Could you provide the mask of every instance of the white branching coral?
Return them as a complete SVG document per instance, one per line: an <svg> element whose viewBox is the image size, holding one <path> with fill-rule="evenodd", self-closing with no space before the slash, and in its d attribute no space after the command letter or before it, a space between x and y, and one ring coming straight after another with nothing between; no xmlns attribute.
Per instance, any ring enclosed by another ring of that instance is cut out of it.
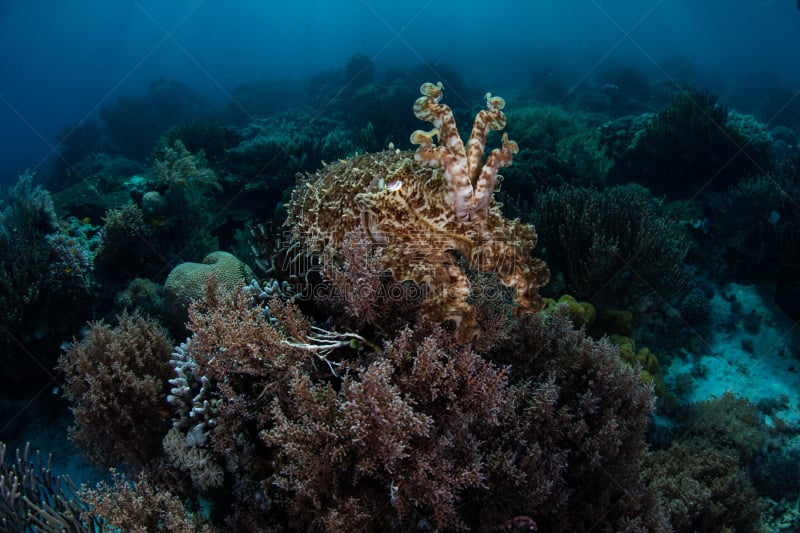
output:
<svg viewBox="0 0 800 533"><path fill-rule="evenodd" d="M177 415L173 420L173 427L186 432L187 443L194 446L201 446L205 444L209 430L214 424L212 403L216 400L211 399L210 388L210 383L207 377L203 375L199 375L197 362L189 354L189 347L191 340L186 341L174 349L170 361L175 370L176 377L169 380L172 387L167 398L168 403L173 406Z"/></svg>
<svg viewBox="0 0 800 533"><path fill-rule="evenodd" d="M173 408L177 416L173 419L173 426L162 441L163 449L176 467L189 473L193 483L200 491L221 486L224 479L224 472L220 465L215 461L211 452L207 447L209 432L215 424L214 415L214 404L220 400L212 398L210 380L200 373L199 365L190 354L191 339L174 348L170 361L175 370L176 376L168 381L172 386L167 401Z"/></svg>

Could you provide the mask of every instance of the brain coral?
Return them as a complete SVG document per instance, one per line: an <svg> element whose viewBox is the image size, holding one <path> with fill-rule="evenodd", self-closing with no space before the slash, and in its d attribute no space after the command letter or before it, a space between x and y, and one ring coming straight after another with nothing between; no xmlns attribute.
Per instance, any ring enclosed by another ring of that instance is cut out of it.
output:
<svg viewBox="0 0 800 533"><path fill-rule="evenodd" d="M232 290L238 286L247 283L254 278L254 273L248 266L232 254L222 251L217 251L207 255L201 263L186 262L178 265L171 271L165 282L164 293L165 316L170 323L175 326L183 325L188 318L187 309L192 300L202 299L207 281L213 275L221 288Z"/></svg>
<svg viewBox="0 0 800 533"><path fill-rule="evenodd" d="M293 194L287 224L293 228L293 237L302 244L301 253L317 255L321 262L337 261L347 234L356 231L365 232L374 244L374 252L397 281L409 280L428 287L422 311L427 318L439 322L453 321L457 339L464 343L479 334L475 308L467 301L470 294L470 283L462 267L496 274L505 285L515 289L514 303L516 313L537 312L544 304L537 290L547 282L549 274L543 262L531 256L537 237L532 226L503 217L493 195L499 168L510 165L518 146L504 134L501 148L494 149L484 161L484 148L489 130L505 128L504 100L486 94L487 108L477 114L470 138L465 145L458 133L451 109L440 102L443 86L426 83L421 88L422 95L413 106L416 117L434 124L431 131L414 131L410 141L419 146L416 152L391 151L360 155L328 165L298 185Z"/></svg>

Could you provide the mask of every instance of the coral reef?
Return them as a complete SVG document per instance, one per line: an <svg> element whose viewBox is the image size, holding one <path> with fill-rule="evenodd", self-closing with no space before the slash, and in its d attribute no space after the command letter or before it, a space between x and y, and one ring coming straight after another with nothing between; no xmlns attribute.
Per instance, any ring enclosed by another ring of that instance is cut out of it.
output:
<svg viewBox="0 0 800 533"><path fill-rule="evenodd" d="M40 376L51 368L63 336L73 335L86 319L90 309L92 239L87 234L69 235L70 230L75 228L74 224L62 229L59 225L50 194L43 188L33 185L34 174L26 171L7 193L0 205L0 313L0 358L3 362L4 372L9 379L4 385L11 388L13 380L25 387L25 380L33 375ZM73 312L63 313L66 306Z"/></svg>
<svg viewBox="0 0 800 533"><path fill-rule="evenodd" d="M160 318L163 313L163 287L146 278L133 278L123 290L118 293L115 299L115 308L121 312L124 311L130 314L137 314L154 318Z"/></svg>
<svg viewBox="0 0 800 533"><path fill-rule="evenodd" d="M678 533L688 533L696 531L759 531L759 514L764 507L747 476L739 466L735 455L729 451L709 447L707 442L701 439L687 439L676 442L666 450L658 450L648 455L643 467L643 474L650 482L653 488L661 493L664 506L674 530Z"/></svg>
<svg viewBox="0 0 800 533"><path fill-rule="evenodd" d="M745 398L737 397L732 392L727 392L719 398L698 403L692 405L686 418L688 428L687 435L708 441L713 447L725 450L741 460L743 465L753 464L765 455L766 445L769 440L769 431L756 405Z"/></svg>
<svg viewBox="0 0 800 533"><path fill-rule="evenodd" d="M515 165L506 171L507 175L503 185L504 190L529 202L541 189L551 189L567 184L578 184L590 187L602 186L612 161L603 152L595 118L588 114L569 110L556 106L528 106L508 111L508 133L520 144L520 154L515 158Z"/></svg>
<svg viewBox="0 0 800 533"><path fill-rule="evenodd" d="M324 383L314 383L306 376L296 376L291 383L289 400L273 404L274 427L262 433L263 440L277 447L286 464L276 475L276 482L292 494L288 503L301 524L324 525L327 530L340 530L352 527L394 523L394 527L413 523L420 514L442 528L465 527L458 513L460 496L467 488L480 489L484 479L479 435L482 428L496 426L503 402L505 375L467 347L454 348L447 335L438 326L422 324L405 330L358 373L345 378L339 391Z"/></svg>
<svg viewBox="0 0 800 533"><path fill-rule="evenodd" d="M145 223L143 211L133 203L128 203L123 208L107 210L101 234L101 242L96 254L95 265L98 275L109 281L123 281L139 276L149 276L155 274L158 254L156 244L152 242L152 235Z"/></svg>
<svg viewBox="0 0 800 533"><path fill-rule="evenodd" d="M202 155L193 155L184 145L182 141L177 139L172 146L166 146L161 149L160 158L154 162L154 178L158 184L170 190L205 189L217 189L221 187L214 172L207 167Z"/></svg>
<svg viewBox="0 0 800 533"><path fill-rule="evenodd" d="M172 344L161 326L151 319L124 313L118 317L119 324L115 327L99 322L90 323L89 329L80 341L75 340L60 358L58 367L64 374L63 394L72 404L71 408L76 423L70 430L70 437L94 462L112 467L119 461L139 467L159 453L161 440L166 431L168 419L162 414L167 388L172 369L168 362Z"/></svg>
<svg viewBox="0 0 800 533"><path fill-rule="evenodd" d="M498 364L509 364L511 381L499 427L486 438L492 444L487 450L488 477L485 482L491 489L491 497L480 500L485 508L473 504L471 512L489 514L503 508L508 515L525 514L535 517L543 531L585 531L595 528L634 531L670 531L661 510L657 493L649 488L639 473L638 462L645 452L644 433L654 400L652 384L643 382L632 367L621 364L619 352L607 339L593 340L574 327L568 307L559 305L550 315L542 313L524 317L508 333L508 342L488 355Z"/></svg>
<svg viewBox="0 0 800 533"><path fill-rule="evenodd" d="M717 103L717 97L707 92L693 91L680 91L671 103L652 117L641 134L633 137L633 141L621 158L617 159L610 172L610 179L619 183L634 181L646 186L655 194L678 198L694 197L705 190L723 190L748 174L766 172L770 167L769 155L761 138L763 128L751 125L741 129L745 122L737 115L734 121L728 109Z"/></svg>
<svg viewBox="0 0 800 533"><path fill-rule="evenodd" d="M167 531L171 533L210 533L215 530L196 515L188 513L184 507L180 498L161 487L156 487L148 478L141 474L132 483L112 468L112 484L101 482L93 489L83 488L80 494L89 506L91 515L96 522L112 531L122 531L134 533L147 533L161 531Z"/></svg>
<svg viewBox="0 0 800 533"><path fill-rule="evenodd" d="M187 121L193 120L208 113L209 107L204 97L192 90L182 82L160 78L151 82L147 94L141 97L119 97L116 101L101 108L100 115L104 125L104 132L109 138L112 149L134 159L143 159L149 154L160 135L171 126Z"/></svg>
<svg viewBox="0 0 800 533"><path fill-rule="evenodd" d="M637 351L635 341L629 337L618 335L611 335L609 340L619 347L620 353L620 357L627 363L639 369L641 379L645 382L654 384L656 393L659 397L663 396L666 390L664 379L658 359L649 348L645 347L641 348Z"/></svg>
<svg viewBox="0 0 800 533"><path fill-rule="evenodd" d="M339 531L358 529L404 530L415 527L489 529L519 515L531 516L552 531L580 531L599 521L609 527L634 531L666 531L655 494L647 489L637 473L647 417L653 406L652 386L641 381L634 370L619 363L619 352L607 341L593 341L575 328L564 305L549 314L526 315L501 335L505 340L484 357L467 344L460 344L440 325L422 320L400 330L380 348L352 334L321 331L275 293L262 303L250 289L226 292L212 282L207 286L205 298L190 306L190 339L172 353L174 373L169 401L174 413L173 428L163 441L169 460L186 473L195 489L213 497L230 528L277 527ZM234 503L215 499L214 487L235 495ZM603 482L610 475L616 483Z"/></svg>
<svg viewBox="0 0 800 533"><path fill-rule="evenodd" d="M180 140L176 140L174 146L162 148L153 165L153 176L147 183L147 188L140 200L142 206L155 208L152 212L144 211L143 215L148 219L148 228L159 251L170 260L179 259L196 260L219 248L216 237L211 233L215 226L216 206L215 196L222 188L215 172L209 168L202 151L196 154L191 153ZM162 196L149 195L149 201L145 204L144 197L153 192Z"/></svg>
<svg viewBox="0 0 800 533"><path fill-rule="evenodd" d="M570 295L563 295L557 300L550 298L545 298L546 305L543 311L548 314L552 313L557 309L564 307L574 326L577 329L583 328L590 332L597 316L596 308L590 303L583 301L580 302Z"/></svg>
<svg viewBox="0 0 800 533"><path fill-rule="evenodd" d="M652 88L650 82L644 72L635 66L621 64L606 69L598 74L596 82L600 85L600 91L607 96L611 113L616 116L638 112L644 108L650 99Z"/></svg>
<svg viewBox="0 0 800 533"><path fill-rule="evenodd" d="M788 286L794 286L800 277L800 248L796 245L800 238L800 186L793 175L797 170L799 163L773 173L747 178L728 190L720 212L714 220L715 231L723 241L725 259L730 271L740 277L757 281L776 280Z"/></svg>
<svg viewBox="0 0 800 533"><path fill-rule="evenodd" d="M57 229L57 220L50 195L41 188L32 186L33 174L27 173L20 176L17 185L10 190L3 209L0 213L0 310L0 324L3 330L3 346L10 350L14 342L6 338L9 334L18 335L23 343L38 325L33 319L46 297L46 275L50 251L46 236Z"/></svg>
<svg viewBox="0 0 800 533"><path fill-rule="evenodd" d="M533 228L516 220L505 219L493 199L499 168L510 165L517 146L504 135L501 149L494 149L484 163L483 154L488 131L505 127L504 101L487 94L487 109L478 113L470 139L465 144L459 136L451 109L440 102L442 86L427 83L421 87L422 96L414 104L414 114L436 126L429 132L415 131L411 141L420 146L414 154L392 151L355 157L329 165L297 186L292 199L288 221L294 237L302 243L301 253L320 254L322 263L336 260L348 232L362 227L379 249L384 270L390 271L396 281L408 280L428 286L428 295L422 305L424 316L436 322L453 321L460 341L470 340L478 334L475 310L467 301L470 291L468 279L458 263L460 255L471 269L495 272L505 285L515 288L515 312L536 312L544 305L537 290L548 281L548 273L543 262L530 256L537 239ZM433 137L439 137L440 145L434 145Z"/></svg>
<svg viewBox="0 0 800 533"><path fill-rule="evenodd" d="M58 222L49 196L25 175L0 212L0 329L7 334L0 350L10 374L23 368L15 351L76 334L56 329L102 316L62 350L63 393L75 414L70 436L92 460L127 471L78 494L26 455L0 473L0 528L79 528L137 531L520 531L753 531L762 523L796 524L798 439L791 396L760 396L756 405L723 393L712 359L749 378L762 347L756 331L778 330L764 307L726 292L727 306L708 299L723 275L775 283L763 293L797 303L797 134L787 129L770 131L751 116L726 110L711 95L651 84L641 72L623 66L570 87L549 69L538 83L559 105L523 104L508 112L502 99L487 93L482 111L444 102L441 82L416 89L409 76L443 72L449 93L462 98L480 95L439 63L381 73L367 56L357 54L341 68L310 80L254 85L237 90L227 115L248 125L239 130L185 111L203 104L177 84L157 82L145 100L124 99L104 111L105 130L93 124L65 135L64 166L81 185L62 191ZM151 125L134 121L123 131L125 116L138 111L144 120L163 102L188 105ZM152 165L93 152L141 132L142 138L116 151L151 158ZM790 344L774 349L776 382L796 371ZM639 184L605 186L606 180L642 182L680 200L670 205ZM715 339L744 328L750 334L718 352ZM615 119L603 113L642 112L645 105L664 104L662 112ZM176 347L161 325L184 338ZM247 264L255 261L266 277L259 280ZM455 125L473 126L463 139ZM696 197L716 169L721 173ZM760 177L739 179L756 168ZM104 228L90 224L105 215Z"/></svg>
<svg viewBox="0 0 800 533"><path fill-rule="evenodd" d="M663 213L662 203L642 187L628 184L601 191L572 187L542 193L534 199L532 219L539 231L542 248L546 250L545 259L554 274L554 284L549 288L557 294L569 293L579 300L586 300L598 307L606 306L636 309L646 308L654 302L659 304L681 294L688 281L688 274L684 262L688 249L687 239L680 227Z"/></svg>

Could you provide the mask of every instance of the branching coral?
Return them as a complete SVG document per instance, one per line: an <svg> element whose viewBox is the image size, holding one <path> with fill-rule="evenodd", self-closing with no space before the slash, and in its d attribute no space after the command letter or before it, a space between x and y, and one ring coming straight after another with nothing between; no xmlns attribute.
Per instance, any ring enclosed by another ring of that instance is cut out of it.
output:
<svg viewBox="0 0 800 533"><path fill-rule="evenodd" d="M491 351L493 362L476 353L470 344L458 344L441 326L422 320L401 330L380 349L356 351L343 331L318 334L344 339L322 359L312 349L318 331L292 306L275 297L267 300L268 309L254 302L252 291L220 292L213 288L190 309L192 338L172 354L176 371L170 401L176 413L175 428L165 442L173 460L192 477L194 486L209 488L208 481L221 484L222 492L235 494L235 502L220 502L220 512L242 524L244 508L260 525L331 531L412 529L422 523L441 529L490 529L516 515L529 515L552 531L586 530L594 523L629 531L664 531L656 494L648 490L637 473L647 416L653 405L652 388L619 360L618 352L608 341L594 342L575 329L564 308L511 321L516 327L504 329L506 340Z"/></svg>
<svg viewBox="0 0 800 533"><path fill-rule="evenodd" d="M134 533L143 533L159 531L167 531L175 533L211 533L214 529L200 520L198 516L187 513L179 497L160 487L156 487L148 478L140 474L136 480L131 483L123 476L112 469L112 485L102 481L95 489L83 489L80 494L90 505L92 518L110 531L124 531Z"/></svg>
<svg viewBox="0 0 800 533"><path fill-rule="evenodd" d="M182 141L176 140L173 148L165 147L163 151L163 158L155 161L154 166L155 178L160 185L164 185L172 189L177 189L181 190L192 187L201 189L210 188L220 189L221 187L214 172L208 168L202 156L194 155L187 150Z"/></svg>
<svg viewBox="0 0 800 533"><path fill-rule="evenodd" d="M706 440L693 438L680 440L667 449L654 452L648 455L643 466L643 473L655 489L661 492L665 510L675 531L679 533L698 531L759 531L759 515L764 507L747 476L737 463L736 455L730 451L713 447Z"/></svg>
<svg viewBox="0 0 800 533"><path fill-rule="evenodd" d="M426 516L438 527L464 527L458 508L466 488L481 489L484 477L479 429L497 426L504 399L506 374L465 346L454 346L449 337L439 326L423 323L402 331L370 364L344 379L340 391L328 384L312 382L307 375L294 375L288 396L273 405L274 426L261 434L264 440L278 449L285 465L276 475L277 483L288 491L287 503L298 522L337 531L352 529L403 529L413 523L413 516Z"/></svg>
<svg viewBox="0 0 800 533"><path fill-rule="evenodd" d="M558 281L557 291L568 293L599 306L642 308L654 300L658 303L669 300L685 288L688 276L684 262L688 249L688 242L680 227L662 213L662 203L641 186L630 185L614 187L602 192L583 188L569 187L539 195L533 204L533 222L540 228L542 246L547 252L546 258Z"/></svg>
<svg viewBox="0 0 800 533"><path fill-rule="evenodd" d="M471 286L459 263L460 256L471 269L495 273L506 286L515 288L515 309L516 313L537 312L544 304L537 291L548 279L547 269L541 261L531 256L537 237L532 226L503 217L493 198L499 168L510 165L518 146L504 135L501 148L493 150L484 163L483 156L488 131L505 127L504 101L487 94L487 109L477 114L470 138L465 144L459 136L451 108L439 102L443 87L427 83L421 87L422 95L413 106L416 116L433 124L434 129L429 132L415 131L410 138L419 146L415 154L392 151L353 157L328 166L297 187L292 199L287 224L292 226L294 238L302 242L306 253L320 254L322 262L337 261L347 233L362 228L381 251L382 268L391 272L396 281L411 281L428 287L429 292L421 307L425 316L436 322L452 321L456 327L456 338L467 342L478 334L475 308L467 302Z"/></svg>
<svg viewBox="0 0 800 533"><path fill-rule="evenodd" d="M162 215L154 217L151 222L153 232L162 247L168 250L172 247L171 255L194 260L218 248L215 236L211 235L214 224L213 206L215 202L213 194L223 189L214 171L209 168L202 153L192 155L179 139L173 148L165 148L161 157L154 162L151 192L163 193L163 198L156 201L157 209L151 215L163 211ZM143 208L146 206L142 197Z"/></svg>
<svg viewBox="0 0 800 533"><path fill-rule="evenodd" d="M82 340L73 342L59 360L59 369L65 373L64 394L73 404L72 409L76 423L70 432L73 440L97 463L113 465L117 460L140 467L158 453L160 441L166 429L167 419L161 414L171 370L168 361L171 350L171 342L157 322L134 315L121 314L116 328L101 322L92 323Z"/></svg>
<svg viewBox="0 0 800 533"><path fill-rule="evenodd" d="M68 476L56 476L50 469L50 457L43 463L40 453L36 451L35 462L31 459L29 445L22 453L18 449L15 458L10 464L6 463L7 446L0 441L0 530L7 532L38 531L45 533L50 532L75 531L102 531L99 522L89 516L82 501L77 496L77 489Z"/></svg>
<svg viewBox="0 0 800 533"><path fill-rule="evenodd" d="M639 473L638 464L645 450L644 433L654 401L651 385L642 382L634 369L621 363L617 349L606 339L595 341L573 326L567 307L561 306L549 314L542 313L525 317L509 332L510 342L491 355L497 362L510 364L511 383L507 391L500 425L483 439L488 443L486 485L491 486L491 496L477 499L469 511L486 520L484 516L502 509L506 516L525 514L533 517L546 531L586 531L594 529L621 531L668 531L655 492L647 488Z"/></svg>

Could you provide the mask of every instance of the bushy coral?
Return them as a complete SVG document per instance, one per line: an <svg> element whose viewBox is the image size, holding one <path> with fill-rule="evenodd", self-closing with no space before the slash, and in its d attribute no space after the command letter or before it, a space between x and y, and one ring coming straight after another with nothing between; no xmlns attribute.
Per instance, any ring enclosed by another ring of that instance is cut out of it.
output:
<svg viewBox="0 0 800 533"><path fill-rule="evenodd" d="M314 384L305 376L295 376L290 391L290 401L276 402L273 408L277 423L274 428L262 434L265 441L275 446L288 463L277 475L278 484L291 491L290 508L306 523L325 525L330 531L356 527L408 527L424 515L437 527L464 526L458 512L460 496L467 488L479 489L484 479L479 431L497 425L503 402L505 375L468 348L454 346L446 334L437 326L426 324L405 330L366 366L343 380L340 392L325 384Z"/></svg>
<svg viewBox="0 0 800 533"><path fill-rule="evenodd" d="M567 293L598 306L635 309L670 300L681 292L689 279L684 263L688 248L688 242L681 228L663 213L662 202L640 186L629 185L601 191L571 187L546 192L537 196L532 206L532 220L538 230L546 261L554 274L553 290L560 294Z"/></svg>
<svg viewBox="0 0 800 533"><path fill-rule="evenodd" d="M433 527L492 528L521 513L543 521L554 531L578 531L595 521L635 531L664 531L656 499L638 476L637 459L644 448L644 426L653 401L651 388L620 362L618 352L606 341L595 342L576 329L562 307L549 315L527 316L491 354L494 364L467 345L459 345L441 326L423 321L401 330L380 349L339 333L344 342L330 344L296 309L276 298L267 300L268 308L256 304L246 292L223 293L211 285L204 300L194 304L190 310L192 338L174 356L179 373L172 403L178 415L175 421L181 446L224 468L223 488L236 492L238 502L228 507L230 520L240 520L239 506L251 501L261 522L335 531L357 528L403 530L425 523ZM198 412L193 422L185 413Z"/></svg>
<svg viewBox="0 0 800 533"><path fill-rule="evenodd" d="M70 437L93 461L110 466L120 461L138 467L159 454L161 439L166 431L168 418L163 410L167 381L172 376L169 361L171 342L159 324L153 320L124 313L118 317L118 325L113 327L103 322L92 322L80 341L75 339L59 360L58 368L64 373L63 395L70 401L75 423L70 430Z"/></svg>
<svg viewBox="0 0 800 533"><path fill-rule="evenodd" d="M727 392L719 398L693 404L687 417L687 434L707 441L715 448L727 450L741 461L741 465L751 465L764 455L769 437L769 430L756 406L745 398L737 397L732 393Z"/></svg>
<svg viewBox="0 0 800 533"><path fill-rule="evenodd" d="M708 442L702 439L688 439L672 444L668 449L655 451L648 455L643 465L643 473L653 488L661 493L665 510L676 533L688 533L698 531L760 531L759 514L764 507L746 475L739 466L735 454L709 446Z"/></svg>
<svg viewBox="0 0 800 533"><path fill-rule="evenodd" d="M0 323L3 327L4 335L15 332L23 337L27 334L19 329L32 324L31 317L45 297L46 274L50 252L45 236L56 229L55 214L52 210L52 202L46 193L31 187L32 175L24 175L9 196L8 204L0 213L0 309ZM36 199L45 195L47 199ZM36 204L41 209L33 209Z"/></svg>
<svg viewBox="0 0 800 533"><path fill-rule="evenodd" d="M102 527L110 530L137 533L167 532L172 533L210 533L215 530L196 515L187 512L179 497L153 484L147 477L141 474L132 483L112 468L111 484L104 481L99 483L95 488L84 488L81 492L82 498L88 503L93 520Z"/></svg>
<svg viewBox="0 0 800 533"><path fill-rule="evenodd" d="M173 146L163 146L153 166L154 178L158 185L172 191L200 190L200 192L221 187L215 173L207 167L202 155L194 155L187 149L181 140L176 139Z"/></svg>
<svg viewBox="0 0 800 533"><path fill-rule="evenodd" d="M652 386L641 381L634 369L622 363L617 350L606 338L596 341L586 337L583 331L575 329L566 309L562 307L550 315L540 314L527 317L510 333L510 343L491 354L497 362L510 364L511 386L499 428L487 441L493 443L487 451L489 476L486 482L492 488L491 497L482 499L484 507L472 507L473 511L490 513L493 507L511 514L529 514L550 531L583 531L599 526L615 530L627 527L629 531L669 531L661 512L657 494L648 488L638 471L638 462L645 450L644 433L654 400Z"/></svg>
<svg viewBox="0 0 800 533"><path fill-rule="evenodd" d="M759 138L748 137L757 129L742 130L736 127L740 122L731 122L729 110L717 102L717 97L707 92L693 91L682 91L675 96L671 104L656 114L624 155L616 161L609 176L617 182L635 181L646 186L656 194L677 198L686 198L698 195L705 190L723 190L749 173L765 173L770 167L769 155Z"/></svg>
<svg viewBox="0 0 800 533"><path fill-rule="evenodd" d="M84 321L89 308L91 257L90 245L84 237L67 235L59 226L50 193L39 186L33 186L33 173L22 174L17 184L8 191L0 209L0 354L8 381L3 384L11 389L13 381L22 380L33 375L42 376L42 368L50 369L55 361L51 358L61 340L61 335L72 335ZM68 306L72 313L63 313Z"/></svg>
<svg viewBox="0 0 800 533"><path fill-rule="evenodd" d="M685 294L679 304L678 308L681 318L686 325L696 330L702 331L704 327L707 323L711 314L711 306L709 296L699 289L695 288Z"/></svg>
<svg viewBox="0 0 800 533"><path fill-rule="evenodd" d="M33 186L35 173L27 171L20 175L17 182L3 197L2 223L10 229L29 235L42 235L50 233L58 229L58 220L52 199L48 191L39 186Z"/></svg>
<svg viewBox="0 0 800 533"><path fill-rule="evenodd" d="M216 237L212 233L215 218L218 214L215 209L216 203L214 196L222 187L215 172L210 169L202 153L194 154L188 151L181 141L177 139L173 147L166 147L154 162L151 189L162 194L166 204L165 208L166 214L151 222L151 230L157 238L164 255L170 258L185 258L189 260L196 260L219 248Z"/></svg>
<svg viewBox="0 0 800 533"><path fill-rule="evenodd" d="M136 277L155 275L159 266L157 246L153 241L152 235L145 224L143 212L135 203L129 203L123 207L107 211L101 234L101 240L95 260L95 266L99 276L107 280L122 281Z"/></svg>
<svg viewBox="0 0 800 533"><path fill-rule="evenodd" d="M746 179L728 190L720 211L713 221L716 234L721 241L725 259L731 274L757 281L769 281L792 287L800 276L800 247L796 246L800 239L800 186L794 175L800 163L789 164L775 172Z"/></svg>

